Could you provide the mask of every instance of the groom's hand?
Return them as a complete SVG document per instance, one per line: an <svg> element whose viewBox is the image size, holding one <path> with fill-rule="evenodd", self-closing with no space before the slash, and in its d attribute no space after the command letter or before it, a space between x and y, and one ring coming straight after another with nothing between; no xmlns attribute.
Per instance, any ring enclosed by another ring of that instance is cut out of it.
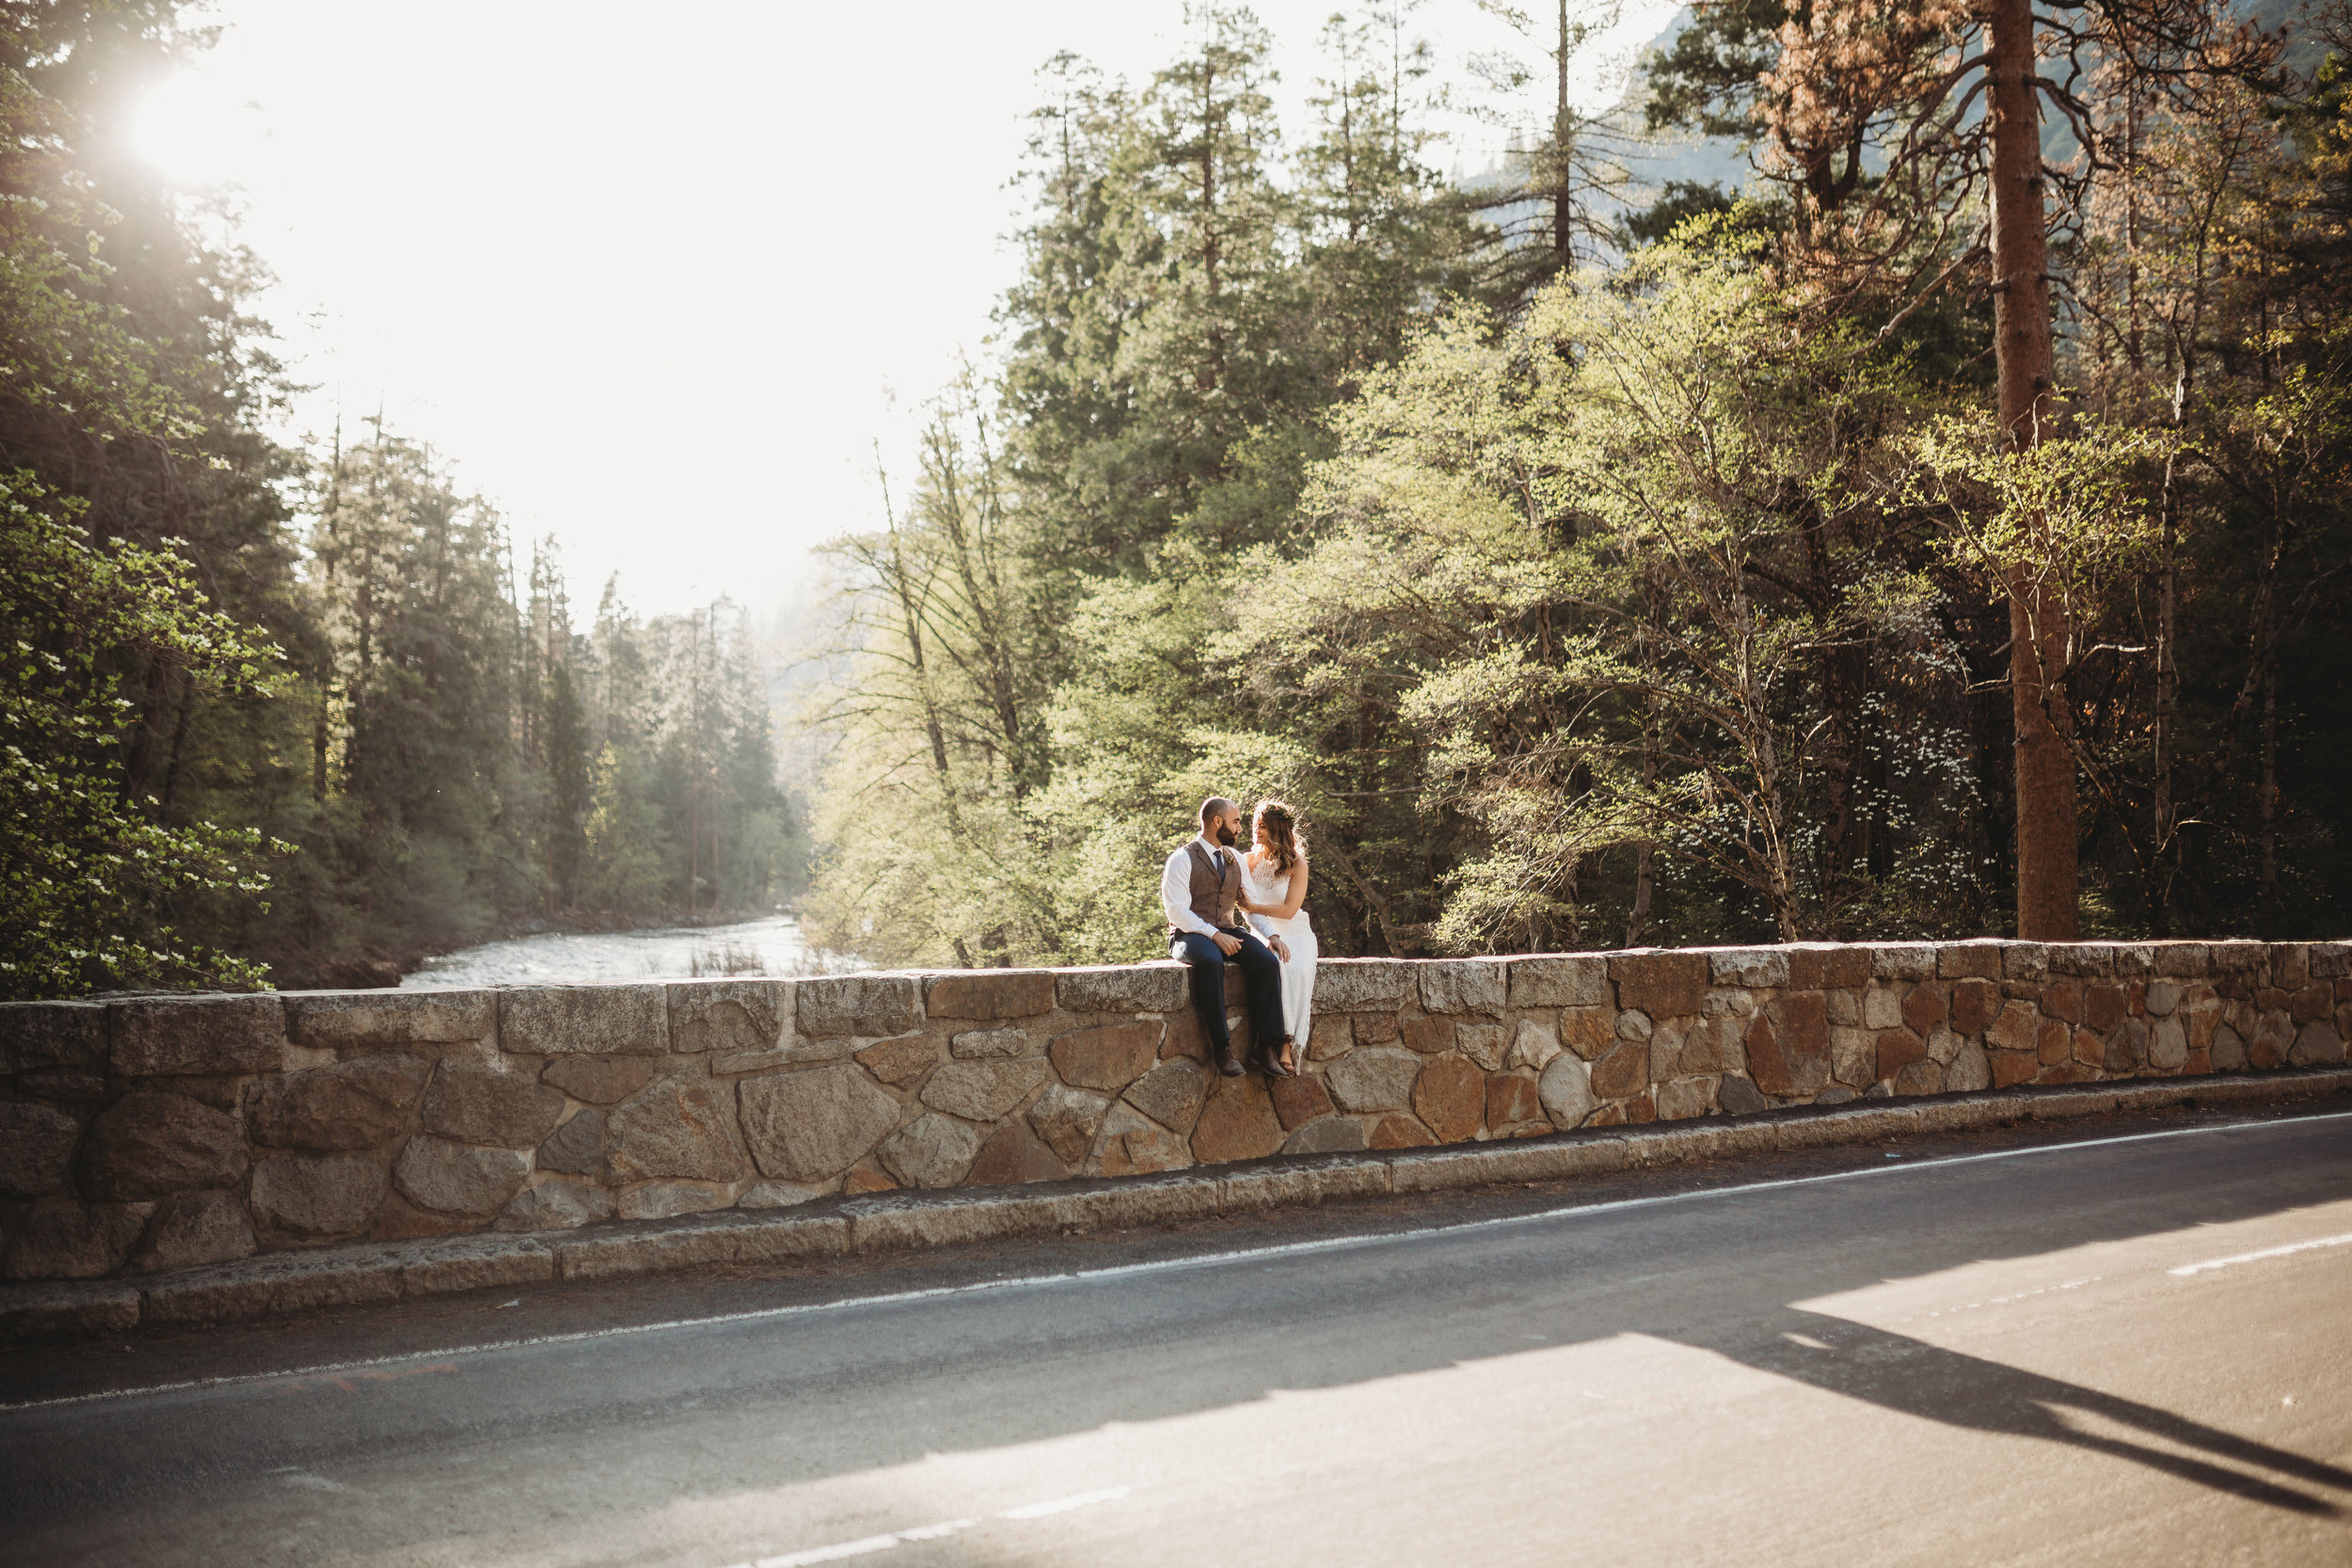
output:
<svg viewBox="0 0 2352 1568"><path fill-rule="evenodd" d="M1241 949L1242 944L1239 939L1224 932L1220 931L1213 934L1213 939L1219 949L1226 957L1230 958L1237 954Z"/></svg>
<svg viewBox="0 0 2352 1568"><path fill-rule="evenodd" d="M1272 939L1271 943L1273 950L1279 960L1286 963L1290 961L1291 955L1286 943L1279 936Z"/></svg>

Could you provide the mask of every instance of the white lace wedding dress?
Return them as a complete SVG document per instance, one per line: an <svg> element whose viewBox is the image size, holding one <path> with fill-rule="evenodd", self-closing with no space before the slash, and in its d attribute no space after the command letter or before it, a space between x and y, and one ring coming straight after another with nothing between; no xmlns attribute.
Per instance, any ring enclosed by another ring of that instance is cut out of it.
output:
<svg viewBox="0 0 2352 1568"><path fill-rule="evenodd" d="M1285 1027L1296 1047L1296 1060L1303 1069L1309 1044L1311 1002L1318 948L1310 919L1304 907L1288 919L1254 914L1248 917L1263 936L1279 936L1289 950L1289 958L1281 964L1281 995ZM1251 903L1279 906L1288 900L1291 879L1287 871L1267 880L1245 855L1240 863L1247 896Z"/></svg>

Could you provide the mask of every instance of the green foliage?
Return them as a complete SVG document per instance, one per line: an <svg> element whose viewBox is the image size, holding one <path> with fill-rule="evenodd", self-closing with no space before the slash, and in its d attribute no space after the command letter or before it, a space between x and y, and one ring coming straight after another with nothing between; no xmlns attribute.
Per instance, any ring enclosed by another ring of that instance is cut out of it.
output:
<svg viewBox="0 0 2352 1568"><path fill-rule="evenodd" d="M428 944L487 927L497 911L522 904L534 890L535 869L523 848L509 765L516 630L504 573L502 530L485 507L455 493L425 451L377 429L375 439L335 455L326 467L308 579L330 646L315 720L326 789L319 803L339 828L329 849L339 884L358 890L385 937Z"/></svg>
<svg viewBox="0 0 2352 1568"><path fill-rule="evenodd" d="M2103 618L2102 594L2147 565L2159 538L2149 480L2177 450L2166 432L2105 426L2097 418L2082 417L2068 435L2048 436L2024 454L1999 451L1989 420L1950 418L1920 433L1915 445L1924 500L1952 519L1945 543L1952 562L1982 584L1989 603L2006 599L2010 579L2032 581L2065 610L2071 621L2096 624Z"/></svg>
<svg viewBox="0 0 2352 1568"><path fill-rule="evenodd" d="M364 904L373 941L414 952L450 945L512 921L548 916L761 910L795 891L803 857L798 814L778 787L766 696L743 617L723 601L693 614L638 618L609 585L591 629L575 632L553 539L542 540L519 594L501 523L481 501L458 494L426 451L378 431L372 441L336 455L323 475L309 580L330 646L326 677L315 687L318 809L329 831L318 847L344 894Z"/></svg>
<svg viewBox="0 0 2352 1568"><path fill-rule="evenodd" d="M1012 346L1004 372L1009 478L1019 487L1026 556L1070 594L1086 576L1152 569L1163 542L1182 525L1211 549L1236 548L1278 534L1297 493L1303 458L1316 455L1318 412L1349 394L1365 370L1392 358L1414 322L1446 293L1472 283L1490 240L1422 158L1431 139L1408 119L1419 57L1400 45L1382 61L1368 30L1337 20L1327 34L1335 70L1313 99L1319 123L1282 183L1263 30L1248 12L1211 8L1190 13L1201 41L1139 92L1109 85L1069 55L1050 63L1022 183L1036 194L1035 218L1022 232L1025 269L998 313Z"/></svg>
<svg viewBox="0 0 2352 1568"><path fill-rule="evenodd" d="M171 0L0 7L0 466L6 487L7 799L11 814L0 954L9 995L127 986L382 983L386 964L524 920L575 912L766 908L804 875L805 842L797 806L777 788L761 680L742 630L707 615L598 628L652 643L646 677L621 705L588 683L604 642L573 637L550 563L525 592L496 515L453 487L432 454L378 428L365 446L311 458L265 433L287 394L265 328L246 309L264 276L217 211L205 211L135 155L125 120L149 86L210 42Z"/></svg>
<svg viewBox="0 0 2352 1568"><path fill-rule="evenodd" d="M1154 873L1204 794L1284 795L1312 821L1313 911L1327 952L1411 952L2000 931L2011 898L2008 606L2016 581L2038 581L2076 627L2055 678L2084 778L2086 907L2105 930L2335 930L2351 823L2333 783L2352 752L2337 689L2352 651L2329 605L2350 564L2344 404L2346 94L2335 68L2278 97L2176 51L2170 87L2079 84L2104 143L2053 253L2069 268L2059 418L2022 460L1992 440L1992 316L1963 123L1919 118L1958 8L1710 5L1645 70L1650 120L1775 145L1785 197L1757 203L1682 183L1621 231L1649 248L1562 277L1609 150L1533 64L1493 61L1488 83L1527 96L1512 124L1551 123L1500 185L1451 191L1424 166L1422 61L1395 15L1333 22L1312 138L1284 164L1263 113L1263 40L1246 17L1198 12L1197 48L1138 93L1057 59L1027 172L1026 275L1008 297L999 420L967 380L956 418L1004 434L972 445L966 485L989 492L998 599L959 587L934 472L887 534L844 542L855 666L834 705L812 917L832 941L886 961L1104 961L1155 951ZM991 648L1011 649L1019 747L976 673L999 667ZM1497 7L1556 58L1534 18Z"/></svg>
<svg viewBox="0 0 2352 1568"><path fill-rule="evenodd" d="M1043 870L1024 854L1023 813L1046 771L1045 672L1067 635L1036 586L1043 573L1024 569L994 457L991 424L966 381L930 409L916 484L905 515L889 508L883 532L838 539L832 547L852 593L844 635L854 651L848 683L819 699L841 736L818 828L832 847L804 911L804 924L823 943L886 961L961 961L1051 947L1057 921Z"/></svg>
<svg viewBox="0 0 2352 1568"><path fill-rule="evenodd" d="M2051 677L2083 778L2086 907L2109 931L2339 932L2352 863L2346 622L2329 611L2350 570L2352 91L2331 57L2291 81L2250 36L2217 66L2222 8L2188 7L2160 71L2080 78L2071 135L2101 155L2063 170L2058 415L2029 456L1998 449L1988 418L1993 315L1968 113L1951 119L1944 49L1976 25L1966 8L1856 0L1708 5L1645 71L1649 120L1762 142L1783 197L1760 203L1677 183L1641 214L1609 207L1627 176L1613 125L1572 112L1564 70L1583 24L1494 5L1531 47L1484 70L1518 138L1507 167L1463 189L1438 173L1429 110L1445 93L1402 8L1331 22L1303 137L1276 126L1267 37L1247 10L1195 8L1182 56L1135 87L1054 60L1020 183L1032 200L994 368L963 375L930 410L918 473L880 528L837 542L840 630L812 718L823 752L814 880L801 803L780 787L758 657L736 611L639 617L611 586L583 629L548 544L521 575L501 521L423 448L382 429L323 456L286 451L263 434L285 388L247 302L261 273L123 151L118 116L139 84L203 44L167 0L8 9L0 38L0 438L8 489L8 961L14 990L316 979L531 920L745 910L801 894L817 940L882 963L1121 960L1156 950L1155 870L1204 794L1284 795L1311 820L1314 915L1327 952L1419 952L2000 930L2010 878L2009 601L2030 578L2074 626Z"/></svg>
<svg viewBox="0 0 2352 1568"><path fill-rule="evenodd" d="M128 655L167 671L195 692L265 695L284 681L278 650L228 616L207 611L185 562L119 539L101 546L68 518L79 510L23 473L0 474L0 994L12 998L66 996L91 990L262 985L263 971L146 918L194 891L259 895L267 885L257 865L269 845L259 833L199 823L177 828L155 819L153 805L126 798L119 752L129 713L118 663Z"/></svg>
<svg viewBox="0 0 2352 1568"><path fill-rule="evenodd" d="M882 532L841 541L850 676L822 709L836 742L816 825L827 847L805 912L818 940L882 962L1130 958L1152 951L1158 917L1136 895L1192 813L1210 769L1264 743L1234 708L1242 683L1214 661L1240 562L1286 537L1308 471L1335 448L1323 416L1400 352L1420 320L1477 274L1490 238L1424 160L1430 139L1413 121L1427 51L1341 19L1325 35L1333 69L1315 93L1316 131L1285 170L1266 93L1265 36L1245 11L1195 10L1198 46L1135 93L1065 56L1050 63L1023 182L1035 196L1023 276L998 313L1011 344L1001 383L1002 436L977 384L952 388L932 421L912 505Z"/></svg>
<svg viewBox="0 0 2352 1568"><path fill-rule="evenodd" d="M1645 119L1652 132L1671 127L1693 128L1708 135L1752 139L1759 130L1752 112L1758 78L1779 61L1779 31L1790 18L1790 7L1782 0L1716 0L1694 8L1691 25L1677 33L1668 46L1645 63Z"/></svg>
<svg viewBox="0 0 2352 1568"><path fill-rule="evenodd" d="M13 8L0 29L0 466L5 466L8 699L8 908L0 936L8 994L56 994L91 987L259 983L261 969L229 954L214 907L251 913L268 879L263 862L286 849L262 825L191 805L191 738L209 711L265 711L281 686L278 645L299 646L272 482L285 471L279 453L252 431L253 408L273 394L275 365L246 341L236 304L252 280L245 257L207 249L107 122L140 85L201 41L179 31L168 3Z"/></svg>
<svg viewBox="0 0 2352 1568"><path fill-rule="evenodd" d="M1934 396L1844 330L1807 322L1801 303L1751 263L1755 246L1704 242L1649 250L1613 277L1554 286L1500 337L1473 318L1442 328L1340 420L1346 450L1327 470L1313 507L1325 521L1316 554L1345 563L1329 578L1303 570L1292 580L1342 595L1300 607L1334 626L1387 622L1397 721L1426 746L1422 810L1456 817L1468 831L1429 939L1454 951L1583 943L1596 918L1640 927L1651 917L1637 852L1652 849L1738 890L1783 940L1834 928L1872 882L1854 864L1860 828L1897 829L1905 806L1888 791L1836 841L1809 830L1822 797L1855 794L1862 740L1836 702L1854 658L1895 660L1935 596L1900 547L1905 432L1934 408ZM1913 839L1894 879L1936 869L1951 849L1932 837Z"/></svg>

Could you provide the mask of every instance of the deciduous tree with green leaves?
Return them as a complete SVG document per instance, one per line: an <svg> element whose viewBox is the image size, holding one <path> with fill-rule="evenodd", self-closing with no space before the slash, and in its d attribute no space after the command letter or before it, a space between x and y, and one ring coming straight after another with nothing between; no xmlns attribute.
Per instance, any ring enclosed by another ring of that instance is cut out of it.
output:
<svg viewBox="0 0 2352 1568"><path fill-rule="evenodd" d="M128 796L120 750L134 717L119 671L126 656L167 670L208 694L268 694L285 680L279 650L230 617L207 610L185 561L120 539L101 545L71 518L77 509L22 472L0 474L0 994L11 998L68 996L101 990L262 985L262 968L177 934L167 911L194 893L225 892L258 897L269 885L260 864L266 851L287 849L254 832L201 823L175 826L159 820L155 801Z"/></svg>

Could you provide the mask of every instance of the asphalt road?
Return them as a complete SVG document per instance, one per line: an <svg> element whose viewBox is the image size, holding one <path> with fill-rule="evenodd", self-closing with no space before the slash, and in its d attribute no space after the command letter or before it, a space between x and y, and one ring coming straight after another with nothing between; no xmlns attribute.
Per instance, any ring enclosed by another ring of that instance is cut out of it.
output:
<svg viewBox="0 0 2352 1568"><path fill-rule="evenodd" d="M1670 1564L2352 1563L2352 1114L2249 1121L2201 1116L1807 1156L1804 1160L1307 1214L1180 1233L1060 1243L791 1278L671 1283L164 1338L0 1356L0 1560L22 1564Z"/></svg>

